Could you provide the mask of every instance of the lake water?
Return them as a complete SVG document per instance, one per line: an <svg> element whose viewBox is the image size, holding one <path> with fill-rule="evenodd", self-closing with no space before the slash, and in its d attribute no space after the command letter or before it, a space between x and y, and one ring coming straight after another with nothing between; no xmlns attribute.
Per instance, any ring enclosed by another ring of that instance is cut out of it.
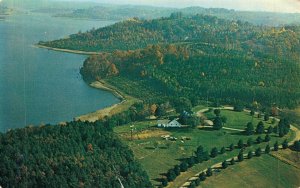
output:
<svg viewBox="0 0 300 188"><path fill-rule="evenodd" d="M111 24L113 22L103 21L76 20L64 18L56 18L46 14L18 14L7 17L5 21L0 21L0 132L4 132L11 128L23 127L29 125L39 125L43 123L50 123L52 124L64 121L70 121L74 117L94 111L119 102L117 98L108 92L89 87L82 79L79 73L79 70L86 56L52 51L44 49L35 48L31 46L41 40L51 40L65 37L70 34L80 31L85 31L94 27L96 28Z"/></svg>

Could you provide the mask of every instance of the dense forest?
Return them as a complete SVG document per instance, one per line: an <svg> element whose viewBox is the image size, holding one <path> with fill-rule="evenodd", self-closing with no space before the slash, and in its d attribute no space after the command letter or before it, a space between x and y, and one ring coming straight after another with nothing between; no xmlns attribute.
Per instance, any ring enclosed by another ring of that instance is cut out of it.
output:
<svg viewBox="0 0 300 188"><path fill-rule="evenodd" d="M88 58L85 62L81 72L85 80L89 82L94 80L107 79L111 83L126 92L139 98L159 100L165 99L175 101L180 97L184 97L190 100L193 104L200 100L207 100L230 104L239 103L250 104L254 102L267 106L294 107L299 104L300 92L299 70L300 32L299 27L295 26L276 27L256 26L246 22L225 20L216 17L203 15L185 16L179 12L172 13L170 17L151 20L142 20L135 18L117 23L113 25L83 33L73 34L70 38L47 42L40 42L40 44L52 47L91 51L105 51L101 55Z"/></svg>
<svg viewBox="0 0 300 188"><path fill-rule="evenodd" d="M125 187L132 188L152 187L147 175L141 168L139 164L134 160L134 156L127 146L123 144L113 132L111 128L106 121L91 123L77 121L55 126L46 125L39 127L28 127L20 129L11 130L4 134L0 133L0 185L4 187L110 187L112 188L121 187L121 182Z"/></svg>

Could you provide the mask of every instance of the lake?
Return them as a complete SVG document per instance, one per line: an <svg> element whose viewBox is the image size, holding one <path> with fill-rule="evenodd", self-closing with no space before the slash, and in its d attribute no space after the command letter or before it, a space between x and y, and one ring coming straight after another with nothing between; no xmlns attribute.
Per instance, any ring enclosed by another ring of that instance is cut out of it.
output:
<svg viewBox="0 0 300 188"><path fill-rule="evenodd" d="M78 20L52 17L47 14L40 14L36 13L24 14L19 13L8 17L4 21L0 21L0 132L4 132L9 129L23 127L28 125L53 124L65 121L69 121L80 115L95 111L119 102L119 99L109 92L96 89L89 87L82 79L79 70L86 56L53 51L45 49L40 49L32 46L41 40L52 40L68 36L70 34L105 26L114 23L109 21L100 21Z"/></svg>

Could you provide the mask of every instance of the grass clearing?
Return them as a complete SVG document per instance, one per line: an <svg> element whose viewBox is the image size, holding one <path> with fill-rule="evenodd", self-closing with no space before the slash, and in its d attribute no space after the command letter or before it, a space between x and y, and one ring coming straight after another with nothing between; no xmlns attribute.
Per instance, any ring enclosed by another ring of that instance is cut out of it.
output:
<svg viewBox="0 0 300 188"><path fill-rule="evenodd" d="M151 180L154 185L161 185L157 180L163 177L163 173L172 168L177 164L179 164L181 159L192 156L197 147L201 145L210 152L213 147L216 147L220 150L223 146L227 147L232 143L236 145L239 139L243 139L244 143L246 143L248 138L256 139L258 135L246 136L236 131L224 130L215 131L215 130L208 129L177 128L162 129L156 127L157 120L150 121L136 122L123 126L115 127L114 131L119 134L124 141L133 151L136 158L147 172ZM231 152L228 152L215 158L203 163L195 165L194 167L190 168L188 172L183 173L175 179L175 181L168 187L176 187L180 186L188 179L200 171L203 170L213 164L219 162L237 155L239 151L239 148ZM279 145L286 138L292 139L294 137L294 133L290 132L286 137L280 138L273 134L269 145L273 145L276 140L279 140ZM240 112L226 111L226 115L228 116L228 122L233 116L235 120L230 122L237 123L236 116L243 114L245 118L247 116L244 112ZM176 141L164 140L161 136L164 135L170 135L179 139ZM245 152L251 149L253 151L258 147L265 148L267 143L262 143L259 145L255 145L250 148L247 148ZM181 136L192 138L189 140L181 141ZM131 142L131 133L132 125L134 125L133 134L133 139ZM264 140L265 134L260 135ZM244 119L240 119L240 121L247 121ZM239 126L233 126L239 128Z"/></svg>
<svg viewBox="0 0 300 188"><path fill-rule="evenodd" d="M295 168L274 158L269 155L264 155L260 157L255 157L250 160L246 160L243 162L230 166L226 169L217 174L216 173L211 177L206 179L199 187L208 188L218 187L229 188L238 188L242 187L246 188L261 187L278 187L287 188L298 187L300 184L300 169Z"/></svg>

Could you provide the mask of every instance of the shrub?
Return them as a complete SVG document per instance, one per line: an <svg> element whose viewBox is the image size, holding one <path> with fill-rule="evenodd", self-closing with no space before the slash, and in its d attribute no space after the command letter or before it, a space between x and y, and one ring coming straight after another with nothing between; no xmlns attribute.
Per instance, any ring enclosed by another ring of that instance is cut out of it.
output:
<svg viewBox="0 0 300 188"><path fill-rule="evenodd" d="M237 144L238 148L240 148L240 149L244 147L244 144L242 139L240 139Z"/></svg>
<svg viewBox="0 0 300 188"><path fill-rule="evenodd" d="M260 144L262 141L262 139L259 135L256 140L257 144Z"/></svg>
<svg viewBox="0 0 300 188"><path fill-rule="evenodd" d="M211 156L213 158L217 156L218 154L218 150L216 147L212 148L210 157Z"/></svg>
<svg viewBox="0 0 300 188"><path fill-rule="evenodd" d="M288 143L287 139L285 139L282 144L282 148L285 149L289 148L288 147Z"/></svg>
<svg viewBox="0 0 300 188"><path fill-rule="evenodd" d="M278 151L279 145L278 147L278 143L277 140L274 144L274 151Z"/></svg>
<svg viewBox="0 0 300 188"><path fill-rule="evenodd" d="M268 133L265 137L264 141L267 142L269 142L271 139L270 135Z"/></svg>
<svg viewBox="0 0 300 188"><path fill-rule="evenodd" d="M231 165L234 165L235 163L235 159L233 157L230 162Z"/></svg>

